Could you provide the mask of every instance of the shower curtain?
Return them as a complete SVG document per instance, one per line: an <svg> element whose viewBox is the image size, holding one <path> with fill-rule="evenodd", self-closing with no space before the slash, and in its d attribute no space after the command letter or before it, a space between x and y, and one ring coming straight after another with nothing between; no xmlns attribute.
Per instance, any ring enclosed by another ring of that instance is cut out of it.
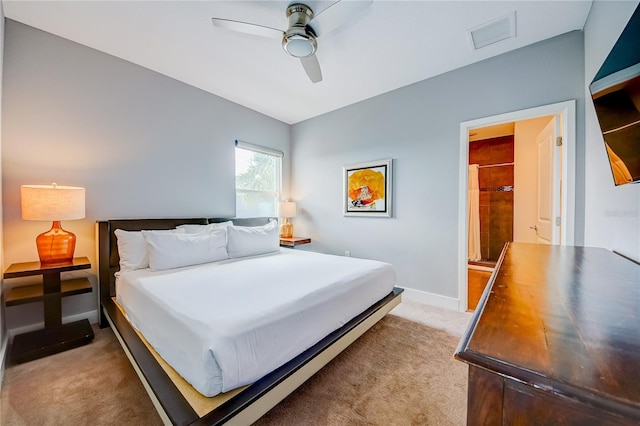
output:
<svg viewBox="0 0 640 426"><path fill-rule="evenodd" d="M473 261L479 261L481 258L480 235L479 197L478 164L471 164L468 168L468 260Z"/></svg>

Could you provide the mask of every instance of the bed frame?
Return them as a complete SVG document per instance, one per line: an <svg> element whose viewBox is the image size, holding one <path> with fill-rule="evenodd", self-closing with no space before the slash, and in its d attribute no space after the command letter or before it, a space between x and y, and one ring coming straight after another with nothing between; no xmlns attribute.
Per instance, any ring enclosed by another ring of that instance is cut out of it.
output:
<svg viewBox="0 0 640 426"><path fill-rule="evenodd" d="M397 288L343 326L289 362L267 375L203 416L197 414L161 366L114 302L115 290L115 273L120 267L114 230L119 229L130 231L157 229L171 229L182 224L206 224L232 220L236 226L256 226L268 223L269 218L231 219L219 218L193 218L188 219L141 219L101 221L97 222L100 299L100 328L110 326L118 339L165 424L182 425L206 425L235 424L244 425L253 423L287 396L341 352L401 302L402 289Z"/></svg>

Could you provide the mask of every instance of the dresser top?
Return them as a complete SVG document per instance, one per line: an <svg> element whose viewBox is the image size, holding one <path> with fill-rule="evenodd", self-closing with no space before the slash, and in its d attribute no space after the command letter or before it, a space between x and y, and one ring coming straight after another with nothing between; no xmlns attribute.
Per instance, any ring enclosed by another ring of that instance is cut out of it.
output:
<svg viewBox="0 0 640 426"><path fill-rule="evenodd" d="M604 249L515 243L509 243L501 256L493 281L489 282L468 329L459 346L456 357L470 364L481 366L524 382L575 398L602 401L619 409L640 413L640 265Z"/></svg>

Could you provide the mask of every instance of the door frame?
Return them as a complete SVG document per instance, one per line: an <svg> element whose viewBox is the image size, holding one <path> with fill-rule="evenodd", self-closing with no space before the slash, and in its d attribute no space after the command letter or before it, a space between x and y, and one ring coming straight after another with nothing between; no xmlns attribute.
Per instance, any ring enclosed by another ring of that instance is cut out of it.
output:
<svg viewBox="0 0 640 426"><path fill-rule="evenodd" d="M458 311L467 311L468 301L468 279L467 275L468 243L468 179L469 131L476 128L491 126L511 122L521 121L551 115L561 115L561 127L563 138L563 150L561 164L562 189L561 212L561 245L574 245L575 209L575 173L576 121L576 100L570 100L562 102L465 121L460 124L460 155L459 178L459 202L458 251Z"/></svg>

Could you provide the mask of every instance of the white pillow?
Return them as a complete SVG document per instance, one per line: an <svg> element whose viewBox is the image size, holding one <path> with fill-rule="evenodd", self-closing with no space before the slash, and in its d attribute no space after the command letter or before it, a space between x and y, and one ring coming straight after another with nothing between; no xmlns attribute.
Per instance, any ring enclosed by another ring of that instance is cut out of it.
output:
<svg viewBox="0 0 640 426"><path fill-rule="evenodd" d="M237 258L272 252L279 250L279 231L276 221L271 221L269 224L255 227L231 226L227 227L227 250L230 258Z"/></svg>
<svg viewBox="0 0 640 426"><path fill-rule="evenodd" d="M120 229L116 229L114 233L117 239L117 244L120 261L119 260L120 268L122 272L148 268L149 264L146 241L141 231L127 231ZM162 230L146 231L144 232L167 233L186 233L181 229L172 229L170 230Z"/></svg>
<svg viewBox="0 0 640 426"><path fill-rule="evenodd" d="M179 225L176 229L184 229L187 234L194 234L211 231L217 229L224 228L233 224L232 221L225 221L227 222L213 223L205 225L195 224L187 224Z"/></svg>
<svg viewBox="0 0 640 426"><path fill-rule="evenodd" d="M197 234L155 233L149 233L142 231L148 247L149 267L153 270L163 270L217 261L228 258L226 247L226 229L219 229L210 232Z"/></svg>

